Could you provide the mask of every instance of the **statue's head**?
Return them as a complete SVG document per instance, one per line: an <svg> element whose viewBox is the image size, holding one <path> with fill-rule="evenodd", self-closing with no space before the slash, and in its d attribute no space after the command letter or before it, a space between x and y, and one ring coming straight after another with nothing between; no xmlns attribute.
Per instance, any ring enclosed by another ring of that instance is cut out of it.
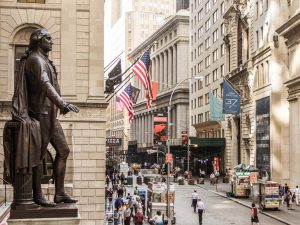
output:
<svg viewBox="0 0 300 225"><path fill-rule="evenodd" d="M43 28L39 28L41 29L38 29L32 32L31 36L30 37L29 49L32 49L30 50L37 48L41 42L41 41L44 37L48 36L52 37L51 36L47 29Z"/></svg>

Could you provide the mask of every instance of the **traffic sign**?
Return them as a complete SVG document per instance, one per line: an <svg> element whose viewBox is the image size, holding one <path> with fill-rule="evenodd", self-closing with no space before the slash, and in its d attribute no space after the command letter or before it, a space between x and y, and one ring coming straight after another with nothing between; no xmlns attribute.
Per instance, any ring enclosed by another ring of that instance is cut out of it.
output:
<svg viewBox="0 0 300 225"><path fill-rule="evenodd" d="M166 157L166 158L165 162L168 163L172 163L173 159L172 156L172 154L168 154L167 152Z"/></svg>

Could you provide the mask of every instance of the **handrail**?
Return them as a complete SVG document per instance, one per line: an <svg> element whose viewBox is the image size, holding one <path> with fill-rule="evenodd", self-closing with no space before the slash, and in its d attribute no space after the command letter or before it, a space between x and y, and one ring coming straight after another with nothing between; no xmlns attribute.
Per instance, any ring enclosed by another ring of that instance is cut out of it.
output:
<svg viewBox="0 0 300 225"><path fill-rule="evenodd" d="M7 202L7 200L6 202L7 196L6 192L7 188L6 190L6 185L10 183L4 179L0 177L0 179L4 182L5 190L5 194L4 192L5 196L4 195L5 207Z"/></svg>

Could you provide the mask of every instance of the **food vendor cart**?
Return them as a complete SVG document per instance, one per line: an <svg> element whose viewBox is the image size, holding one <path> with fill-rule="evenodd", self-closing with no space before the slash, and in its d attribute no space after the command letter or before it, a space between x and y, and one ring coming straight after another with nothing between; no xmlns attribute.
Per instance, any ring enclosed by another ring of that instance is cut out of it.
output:
<svg viewBox="0 0 300 225"><path fill-rule="evenodd" d="M147 215L150 220L156 214L159 209L166 219L167 219L166 215L167 209L167 187L166 183L160 182L150 182L148 183L147 196ZM170 205L170 218L173 225L176 221L174 209L175 189L174 184L170 184L170 191L169 195Z"/></svg>
<svg viewBox="0 0 300 225"><path fill-rule="evenodd" d="M279 185L277 182L271 181L266 181L260 180L258 181L259 187L259 205L261 209L278 209L279 207Z"/></svg>
<svg viewBox="0 0 300 225"><path fill-rule="evenodd" d="M231 177L231 192L234 197L249 197L250 193L250 172L233 172L232 176Z"/></svg>

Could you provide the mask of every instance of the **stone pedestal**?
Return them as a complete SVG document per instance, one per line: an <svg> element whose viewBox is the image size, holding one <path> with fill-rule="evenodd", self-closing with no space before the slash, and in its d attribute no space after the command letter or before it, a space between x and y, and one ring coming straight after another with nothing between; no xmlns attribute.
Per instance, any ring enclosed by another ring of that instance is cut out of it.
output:
<svg viewBox="0 0 300 225"><path fill-rule="evenodd" d="M61 203L63 204L59 204L54 207L42 207L37 205L33 205L25 206L24 205L13 207L11 209L10 215L10 219L14 220L15 219L26 219L35 218L33 219L42 218L76 218L79 216L78 211L78 209L75 203Z"/></svg>
<svg viewBox="0 0 300 225"><path fill-rule="evenodd" d="M8 225L56 225L60 224L69 225L79 225L80 223L80 218L79 216L75 218L43 218L25 219L10 219L7 221Z"/></svg>

